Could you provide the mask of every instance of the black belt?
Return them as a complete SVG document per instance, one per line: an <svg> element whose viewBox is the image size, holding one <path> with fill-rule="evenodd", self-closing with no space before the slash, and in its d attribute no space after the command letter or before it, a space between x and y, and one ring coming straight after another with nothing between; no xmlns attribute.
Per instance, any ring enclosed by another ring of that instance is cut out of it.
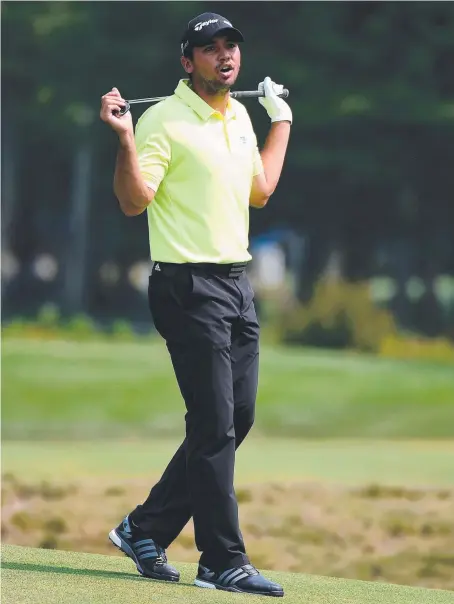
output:
<svg viewBox="0 0 454 604"><path fill-rule="evenodd" d="M245 270L249 262L242 262L226 264L206 263L185 263L179 264L155 261L152 265L152 272L167 271L173 271L181 267L186 267L195 268L207 273L221 275L233 278L241 276Z"/></svg>

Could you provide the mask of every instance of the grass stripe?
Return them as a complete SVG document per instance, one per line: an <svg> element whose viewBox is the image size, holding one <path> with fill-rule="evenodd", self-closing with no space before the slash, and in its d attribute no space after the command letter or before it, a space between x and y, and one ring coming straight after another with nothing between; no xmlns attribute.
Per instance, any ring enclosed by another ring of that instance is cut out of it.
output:
<svg viewBox="0 0 454 604"><path fill-rule="evenodd" d="M131 436L182 435L184 428L184 405L178 389L166 348L160 340L144 343L71 342L17 340L6 338L2 343L2 388L3 438L96 438L100 436ZM264 345L261 351L261 368L257 410L256 431L268 435L319 437L351 437L454 438L454 371L452 366L425 362L391 360L345 352L326 352L296 348L269 347Z"/></svg>
<svg viewBox="0 0 454 604"><path fill-rule="evenodd" d="M278 481L319 481L348 485L369 484L375 482L384 484L440 486L454 484L454 441L417 441L309 440L262 438L255 438L251 435L238 450L235 473L237 485ZM151 439L147 441L48 442L2 441L3 472L9 472L24 479L33 481L46 480L65 482L83 477L85 481L103 479L119 482L146 476L146 483L151 485L153 480L160 476L179 444L175 439Z"/></svg>

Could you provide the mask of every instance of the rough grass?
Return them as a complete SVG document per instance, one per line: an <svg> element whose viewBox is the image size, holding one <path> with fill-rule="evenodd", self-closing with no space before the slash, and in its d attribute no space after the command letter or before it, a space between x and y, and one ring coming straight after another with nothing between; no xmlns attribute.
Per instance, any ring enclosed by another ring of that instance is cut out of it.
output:
<svg viewBox="0 0 454 604"><path fill-rule="evenodd" d="M89 438L109 435L122 436L179 435L183 433L184 407L164 344L159 339L152 343L128 343L37 341L5 338L2 343L2 374L3 438ZM268 435L324 437L382 437L454 438L454 369L450 366L430 363L389 360L351 353L337 353L263 346L261 353L261 368L256 431Z"/></svg>
<svg viewBox="0 0 454 604"><path fill-rule="evenodd" d="M181 573L180 583L171 585L143 579L133 572L132 563L124 558L7 546L2 547L2 594L7 604L23 604L29 602L35 604L108 604L130 602L137 604L148 604L153 601L162 604L199 604L236 603L244 600L251 604L270 601L262 597L247 596L197 588L192 585L196 569L195 565L180 563L178 567ZM268 572L269 577L285 586L285 604L299 604L306 602L313 604L397 604L453 604L453 595L447 591L405 587L395 585L346 580L316 576L273 572Z"/></svg>
<svg viewBox="0 0 454 604"><path fill-rule="evenodd" d="M454 490L452 484L454 473L454 447L448 443L300 443L269 440L265 442L252 440L246 443L238 458L236 479L242 529L251 558L259 566L281 571L301 572L454 590ZM130 509L143 500L162 469L162 447L168 459L176 443L79 443L78 447L56 443L4 444L3 466L2 537L6 543L100 553L117 553L107 540L107 533ZM193 530L190 522L168 552L173 560L195 562L199 556L194 547ZM279 474L278 467L287 469Z"/></svg>

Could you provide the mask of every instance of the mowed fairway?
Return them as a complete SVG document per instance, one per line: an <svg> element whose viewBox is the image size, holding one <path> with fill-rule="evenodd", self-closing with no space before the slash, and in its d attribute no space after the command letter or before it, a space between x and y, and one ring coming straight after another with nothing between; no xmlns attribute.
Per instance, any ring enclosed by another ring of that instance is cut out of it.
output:
<svg viewBox="0 0 454 604"><path fill-rule="evenodd" d="M6 604L104 604L121 603L148 604L152 602L163 604L183 603L190 604L247 602L251 604L271 601L262 597L241 595L197 588L192 585L197 567L192 564L178 564L181 575L181 583L170 585L146 580L133 573L129 561L115 557L33 549L5 545L2 549L2 595ZM453 604L454 595L448 591L421 589L391 585L288 573L268 572L268 576L284 586L286 594L283 602L289 604Z"/></svg>
<svg viewBox="0 0 454 604"><path fill-rule="evenodd" d="M243 486L253 483L319 481L342 485L374 484L416 486L454 486L454 441L407 441L399 442L352 440L327 440L305 441L301 440L250 436L237 452L236 473L236 484ZM147 440L62 442L24 441L4 441L2 448L2 471L30 481L49 480L63 482L81 478L88 479L124 480L145 478L151 480L159 477L179 444L177 440L151 438Z"/></svg>
<svg viewBox="0 0 454 604"><path fill-rule="evenodd" d="M36 341L5 338L2 343L2 394L3 438L78 438L131 436L182 435L184 428L184 405L178 390L167 351L161 340L140 343ZM398 438L454 438L454 367L431 363L396 361L351 353L337 353L263 346L261 354L261 371L255 432L274 436Z"/></svg>
<svg viewBox="0 0 454 604"><path fill-rule="evenodd" d="M398 589L397 585L454 590L454 371L447 365L390 361L364 355L263 347L261 359L261 378L256 423L250 436L238 451L235 478L242 530L251 559L258 567L274 570L273 576L284 583L287 593L285 603L450 602L448 592ZM33 584L33 602L101 602L108 601L204 602L233 601L234 595L207 592L190 587L199 553L195 550L192 520L169 548L169 558L178 562L184 577L182 586L153 585L134 575L132 562L120 559L106 535L132 507L143 501L176 449L184 433L184 408L164 345L159 340L137 343L99 342L31 341L4 339L2 353L3 446L2 538L7 545L4 572L12 603L29 601L24 586ZM42 549L16 549L17 545ZM373 583L350 581L346 579L362 579Z"/></svg>

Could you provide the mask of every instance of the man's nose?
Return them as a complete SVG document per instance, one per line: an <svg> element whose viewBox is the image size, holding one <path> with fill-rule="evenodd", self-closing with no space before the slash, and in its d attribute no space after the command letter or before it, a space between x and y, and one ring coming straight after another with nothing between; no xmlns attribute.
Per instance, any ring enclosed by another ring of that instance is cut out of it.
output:
<svg viewBox="0 0 454 604"><path fill-rule="evenodd" d="M231 58L232 53L232 49L228 48L221 48L219 54L219 59L222 60L227 60Z"/></svg>

